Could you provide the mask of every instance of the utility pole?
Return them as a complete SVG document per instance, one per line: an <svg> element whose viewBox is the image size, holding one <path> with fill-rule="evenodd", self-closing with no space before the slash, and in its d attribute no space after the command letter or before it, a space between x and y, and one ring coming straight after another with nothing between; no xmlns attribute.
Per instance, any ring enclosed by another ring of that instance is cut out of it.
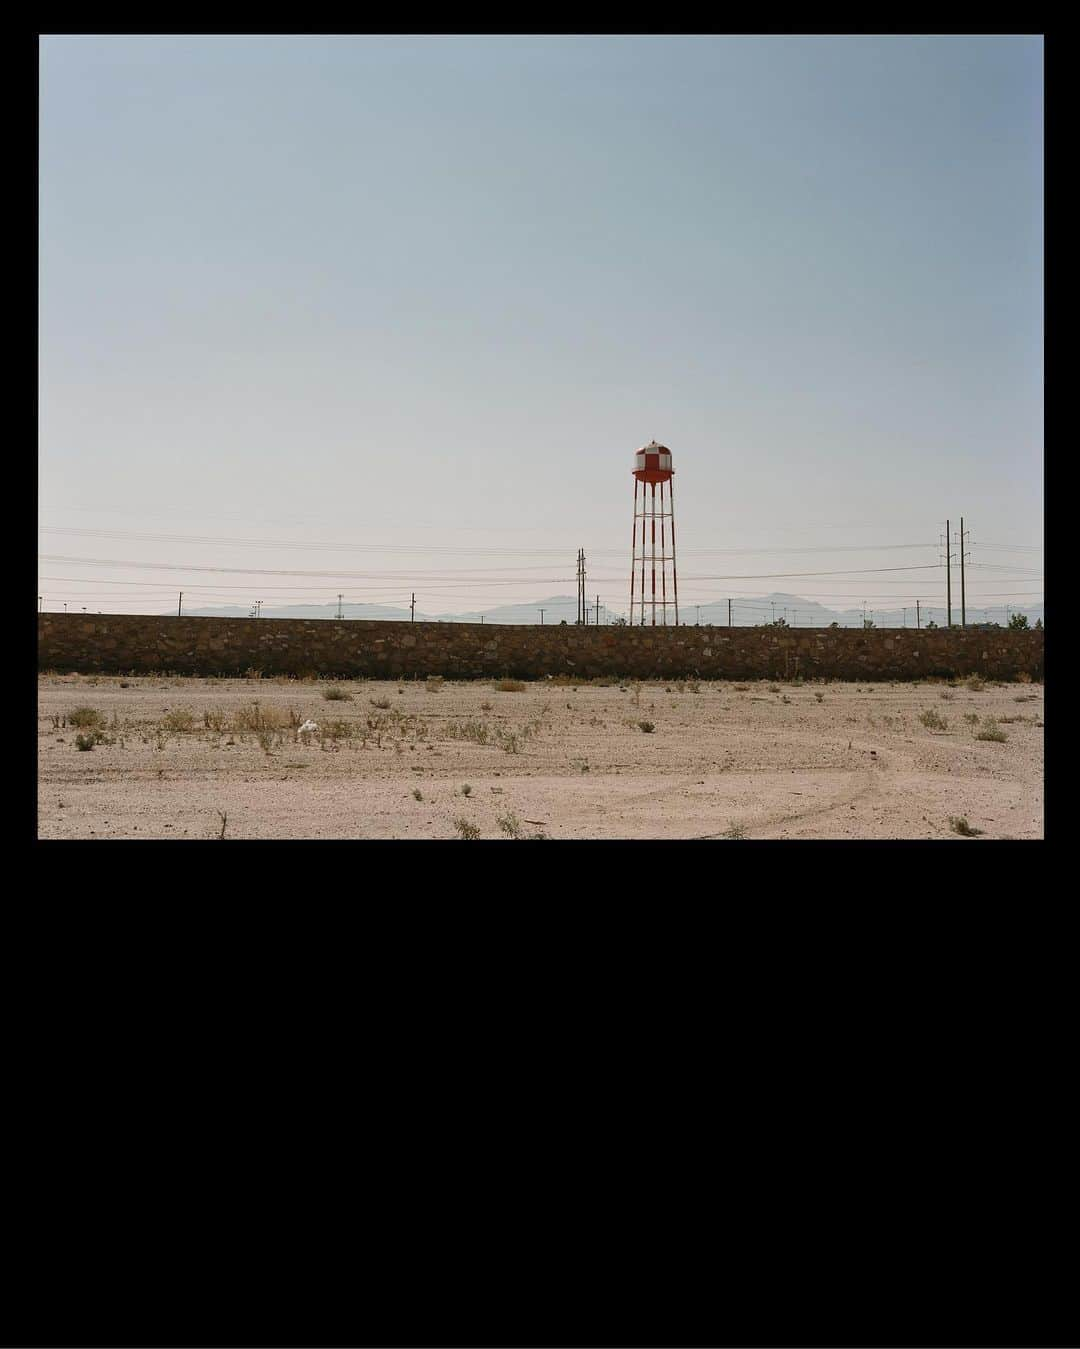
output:
<svg viewBox="0 0 1080 1349"><path fill-rule="evenodd" d="M921 629L921 620L920 601L916 600L916 623L917 629Z"/></svg>
<svg viewBox="0 0 1080 1349"><path fill-rule="evenodd" d="M902 625L906 630L906 617L907 609L906 607L902 607Z"/></svg>
<svg viewBox="0 0 1080 1349"><path fill-rule="evenodd" d="M43 597L39 595L39 606L38 610L39 614L42 610Z"/></svg>
<svg viewBox="0 0 1080 1349"><path fill-rule="evenodd" d="M950 629L952 625L951 612L951 545L950 522L947 518L945 537L945 559L947 574L947 625Z"/></svg>
<svg viewBox="0 0 1080 1349"><path fill-rule="evenodd" d="M544 616L545 610L542 608L539 609L540 617L540 621L541 625L544 625Z"/></svg>
<svg viewBox="0 0 1080 1349"><path fill-rule="evenodd" d="M178 602L178 618L182 613L182 592L180 592Z"/></svg>
<svg viewBox="0 0 1080 1349"><path fill-rule="evenodd" d="M336 616L339 621L342 617L342 600L343 596L339 592L338 597L338 607Z"/></svg>
<svg viewBox="0 0 1080 1349"><path fill-rule="evenodd" d="M961 626L966 627L966 603L965 580L965 534L963 517L960 519L960 556L961 596Z"/></svg>
<svg viewBox="0 0 1080 1349"><path fill-rule="evenodd" d="M579 548L578 559L577 585L578 589L577 608L576 624L580 624L583 622L582 613L581 595L582 587L582 565L583 550Z"/></svg>
<svg viewBox="0 0 1080 1349"><path fill-rule="evenodd" d="M67 602L64 602L63 607L65 615L67 611Z"/></svg>
<svg viewBox="0 0 1080 1349"><path fill-rule="evenodd" d="M700 605L696 605L697 618L696 622L699 627L700 625Z"/></svg>
<svg viewBox="0 0 1080 1349"><path fill-rule="evenodd" d="M410 621L415 622L415 593L411 593L410 616Z"/></svg>
<svg viewBox="0 0 1080 1349"><path fill-rule="evenodd" d="M728 614L728 625L729 629L732 625L732 601L730 598L727 600Z"/></svg>
<svg viewBox="0 0 1080 1349"><path fill-rule="evenodd" d="M598 595L596 598L595 625L599 625L600 619L600 600Z"/></svg>

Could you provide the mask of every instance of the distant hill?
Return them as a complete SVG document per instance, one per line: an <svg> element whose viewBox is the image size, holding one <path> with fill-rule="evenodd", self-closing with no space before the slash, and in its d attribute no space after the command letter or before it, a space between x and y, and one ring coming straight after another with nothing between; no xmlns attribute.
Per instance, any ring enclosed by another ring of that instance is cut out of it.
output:
<svg viewBox="0 0 1080 1349"><path fill-rule="evenodd" d="M777 591L763 598L733 600L732 617L733 626L751 626L782 618L792 627L826 627L835 622L844 627L861 627L863 620L863 607L835 610L797 595ZM417 610L415 620L429 622L477 622L524 625L539 624L541 608L545 625L575 622L578 607L574 596L560 595L525 604L508 604L485 609L434 615ZM409 621L409 608L367 604L342 604L343 620ZM702 605L683 603L680 607L680 622L691 625L696 623L727 626L728 610L726 599ZM261 616L265 618L336 619L337 605L262 606ZM876 627L916 627L915 605L900 607L866 609L866 619L872 619ZM968 606L966 615L968 624L996 622L1005 627L1006 617L1003 605L985 609ZM250 617L250 609L238 606L184 608L188 616ZM946 621L945 606L921 606L921 625L932 621L943 627ZM1010 607L1011 612L1026 612L1031 624L1045 616L1042 601L1036 604ZM625 617L626 610L607 609L607 618ZM953 604L953 622L960 623L960 605ZM590 622L595 614L595 607L590 610Z"/></svg>

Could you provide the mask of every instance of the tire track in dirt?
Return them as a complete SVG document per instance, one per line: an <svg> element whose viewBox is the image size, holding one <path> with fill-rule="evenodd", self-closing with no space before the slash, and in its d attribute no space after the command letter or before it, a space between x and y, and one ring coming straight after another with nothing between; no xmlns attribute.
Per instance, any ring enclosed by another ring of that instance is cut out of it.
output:
<svg viewBox="0 0 1080 1349"><path fill-rule="evenodd" d="M822 804L809 806L794 812L778 812L744 826L749 837L762 829L826 814L870 797L876 790L874 769L846 770L857 781L853 786L843 789L839 795ZM727 831L694 836L701 839L718 839L724 837ZM823 769L818 771L838 771L834 769Z"/></svg>

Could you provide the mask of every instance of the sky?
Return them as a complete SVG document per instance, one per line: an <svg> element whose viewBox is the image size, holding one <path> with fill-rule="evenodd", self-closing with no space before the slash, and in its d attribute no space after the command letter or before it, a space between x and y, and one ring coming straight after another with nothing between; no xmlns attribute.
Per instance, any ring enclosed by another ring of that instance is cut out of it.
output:
<svg viewBox="0 0 1080 1349"><path fill-rule="evenodd" d="M577 549L586 550L589 589L613 614L628 609L634 449L655 437L673 453L681 599L688 604L785 590L836 607L942 597L945 518L969 529L968 601L1017 605L1043 596L1043 46L1041 36L809 37L695 36L54 36L40 39L39 595L42 608L170 613L181 588L204 604L365 601L445 613L574 592Z"/></svg>

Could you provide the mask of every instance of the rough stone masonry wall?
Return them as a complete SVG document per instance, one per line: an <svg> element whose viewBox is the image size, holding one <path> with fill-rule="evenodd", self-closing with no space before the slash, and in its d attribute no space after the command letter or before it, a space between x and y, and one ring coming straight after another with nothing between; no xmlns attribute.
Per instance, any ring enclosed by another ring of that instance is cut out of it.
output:
<svg viewBox="0 0 1080 1349"><path fill-rule="evenodd" d="M435 674L450 678L506 676L531 678L562 674L583 677L611 675L638 677L905 679L973 674L1006 679L1022 674L1043 678L1043 631L979 630L725 628L721 627L528 626L400 622L42 614L38 616L39 669L109 673L162 671L201 675L283 674L391 678Z"/></svg>

